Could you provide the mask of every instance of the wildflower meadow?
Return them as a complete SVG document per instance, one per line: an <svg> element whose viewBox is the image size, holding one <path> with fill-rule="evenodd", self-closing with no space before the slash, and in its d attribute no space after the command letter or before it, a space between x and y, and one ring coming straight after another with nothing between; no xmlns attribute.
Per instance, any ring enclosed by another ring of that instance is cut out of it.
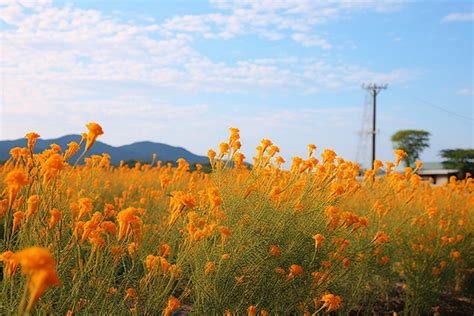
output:
<svg viewBox="0 0 474 316"><path fill-rule="evenodd" d="M262 139L253 158L247 158L239 151L241 146L238 128L230 128L230 137L208 153L212 170L206 173L201 165L191 165L182 158L174 164L153 160L147 164L111 166L108 154L87 156L89 149L104 132L98 123L88 123L88 132L64 149L54 145L40 153L33 151L38 134L28 133L26 148L12 148L10 159L0 166L0 245L1 285L0 314L81 315L285 315L369 314L408 315L446 313L444 299L465 296L472 281L473 255L474 181L469 175L464 179L451 178L447 185L434 186L416 174L423 164L418 162L415 169L398 167L405 154L402 150L395 151L394 162L375 161L373 168L361 176L359 165L343 159L330 149L320 149L310 143L307 157L282 158L279 154L280 149L268 139Z"/></svg>

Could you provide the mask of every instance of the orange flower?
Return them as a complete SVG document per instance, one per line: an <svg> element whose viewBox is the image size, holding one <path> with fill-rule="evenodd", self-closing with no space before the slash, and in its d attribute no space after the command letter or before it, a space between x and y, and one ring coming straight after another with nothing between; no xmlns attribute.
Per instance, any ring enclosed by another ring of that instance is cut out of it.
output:
<svg viewBox="0 0 474 316"><path fill-rule="evenodd" d="M222 157L229 151L230 147L228 143L223 142L219 144L219 152L220 150L219 156L218 158L220 159Z"/></svg>
<svg viewBox="0 0 474 316"><path fill-rule="evenodd" d="M419 170L423 167L423 163L421 161L417 161L415 164L415 170Z"/></svg>
<svg viewBox="0 0 474 316"><path fill-rule="evenodd" d="M134 242L132 242L127 246L127 250L130 256L133 256L138 250L138 244Z"/></svg>
<svg viewBox="0 0 474 316"><path fill-rule="evenodd" d="M461 257L461 253L459 251L455 250L454 249L451 253L451 256L455 259L459 259Z"/></svg>
<svg viewBox="0 0 474 316"><path fill-rule="evenodd" d="M219 227L220 235L221 233L222 242L225 242L227 239L229 235L230 237L231 231L228 227L224 226L220 226L222 227Z"/></svg>
<svg viewBox="0 0 474 316"><path fill-rule="evenodd" d="M282 275L285 274L286 274L286 272L283 268L279 267L277 267L276 269L275 267L275 272Z"/></svg>
<svg viewBox="0 0 474 316"><path fill-rule="evenodd" d="M289 277L292 278L296 276L302 276L303 274L303 269L300 265L294 264L290 266L289 271Z"/></svg>
<svg viewBox="0 0 474 316"><path fill-rule="evenodd" d="M208 155L211 165L214 165L214 160L216 156L217 155L215 151L211 149L209 149L208 154Z"/></svg>
<svg viewBox="0 0 474 316"><path fill-rule="evenodd" d="M162 244L159 246L159 250L160 256L165 257L167 257L171 252L171 247L167 244Z"/></svg>
<svg viewBox="0 0 474 316"><path fill-rule="evenodd" d="M344 267L348 267L350 265L351 261L349 258L344 258L342 261L342 263Z"/></svg>
<svg viewBox="0 0 474 316"><path fill-rule="evenodd" d="M127 298L135 299L137 298L137 294L135 289L133 288L128 288L125 295L124 300L129 299Z"/></svg>
<svg viewBox="0 0 474 316"><path fill-rule="evenodd" d="M440 262L440 269L445 269L447 265L447 262L443 260Z"/></svg>
<svg viewBox="0 0 474 316"><path fill-rule="evenodd" d="M324 304L323 303L323 307L327 308L327 312L329 312L337 310L341 307L342 302L342 298L339 296L329 293L322 296L321 300Z"/></svg>
<svg viewBox="0 0 474 316"><path fill-rule="evenodd" d="M38 137L39 139L40 135L34 132L30 132L25 135L25 138L29 139L28 140L28 149L33 152L35 144Z"/></svg>
<svg viewBox="0 0 474 316"><path fill-rule="evenodd" d="M57 224L61 218L62 216L62 214L58 209L54 208L50 211L51 216L49 220L48 221L48 225L50 229L54 228Z"/></svg>
<svg viewBox="0 0 474 316"><path fill-rule="evenodd" d="M34 247L27 248L15 254L14 258L22 267L22 274L26 275L28 279L27 284L29 295L29 302L26 310L30 311L34 305L47 288L53 286L58 286L60 283L56 270L55 262L52 256L46 248Z"/></svg>
<svg viewBox="0 0 474 316"><path fill-rule="evenodd" d="M319 234L315 234L313 237L313 238L315 241L315 245L316 249L320 249L321 246L323 241L325 240L325 237L323 235Z"/></svg>
<svg viewBox="0 0 474 316"><path fill-rule="evenodd" d="M119 212L117 216L117 220L119 223L119 234L118 239L121 240L127 236L131 236L135 238L135 240L139 239L141 235L141 228L143 223L141 219L137 215L143 213L143 210L132 207L126 209Z"/></svg>
<svg viewBox="0 0 474 316"><path fill-rule="evenodd" d="M373 165L373 169L375 175L382 166L383 168L383 163L379 160L374 160Z"/></svg>
<svg viewBox="0 0 474 316"><path fill-rule="evenodd" d="M9 194L9 203L11 204L15 200L18 193L23 186L29 183L28 178L28 177L25 171L17 169L14 170L8 173L4 180L4 182L7 186Z"/></svg>
<svg viewBox="0 0 474 316"><path fill-rule="evenodd" d="M309 144L308 147L308 156L311 157L312 157L313 153L316 149L317 148L315 144Z"/></svg>
<svg viewBox="0 0 474 316"><path fill-rule="evenodd" d="M248 316L255 316L257 312L257 310L256 306L252 305L248 307L247 312L248 312Z"/></svg>
<svg viewBox="0 0 474 316"><path fill-rule="evenodd" d="M93 208L92 200L89 198L81 198L79 201L79 213L77 218L78 220L82 218L85 214L87 214L91 212Z"/></svg>
<svg viewBox="0 0 474 316"><path fill-rule="evenodd" d="M118 289L115 287L110 287L108 290L108 294L110 295L114 295L118 293Z"/></svg>
<svg viewBox="0 0 474 316"><path fill-rule="evenodd" d="M207 264L206 262L205 272L205 276L209 276L207 275L212 271L214 267L214 263L212 262L208 262Z"/></svg>
<svg viewBox="0 0 474 316"><path fill-rule="evenodd" d="M93 122L86 124L86 128L87 127L89 131L87 135L87 140L86 144L85 151L88 151L96 140L98 136L103 135L104 133L102 128L99 124Z"/></svg>
<svg viewBox="0 0 474 316"><path fill-rule="evenodd" d="M148 255L145 260L145 265L148 271L152 272L157 271L160 261L158 256Z"/></svg>
<svg viewBox="0 0 474 316"><path fill-rule="evenodd" d="M3 263L4 269L4 275L5 275L7 279L13 276L15 273L18 267L18 263L14 258L14 253L11 251L5 251L0 255L0 259Z"/></svg>
<svg viewBox="0 0 474 316"><path fill-rule="evenodd" d="M377 232L375 237L374 238L374 242L377 244L381 244L389 242L389 236L385 233L381 231L380 231L378 232Z"/></svg>
<svg viewBox="0 0 474 316"><path fill-rule="evenodd" d="M174 311L180 307L181 305L181 301L173 296L170 296L168 300L167 306L164 311L164 316L170 316L172 313Z"/></svg>
<svg viewBox="0 0 474 316"><path fill-rule="evenodd" d="M13 214L14 221L13 219L13 225L12 232L15 232L17 228L20 224L24 218L25 217L24 212L20 211L18 211Z"/></svg>
<svg viewBox="0 0 474 316"><path fill-rule="evenodd" d="M120 247L119 247L116 246L111 248L111 253L113 254L114 264L117 264L119 261L121 257L124 252L124 250Z"/></svg>
<svg viewBox="0 0 474 316"><path fill-rule="evenodd" d="M44 164L44 167L43 167L45 171L44 176L44 181L48 181L55 178L59 173L62 168L63 170L64 164L63 157L56 153L55 153L48 158Z"/></svg>
<svg viewBox="0 0 474 316"><path fill-rule="evenodd" d="M395 156L396 154L396 159L395 166L398 166L400 164L401 160L407 157L407 153L401 149L396 149L398 150L394 150Z"/></svg>
<svg viewBox="0 0 474 316"><path fill-rule="evenodd" d="M68 143L68 148L64 154L64 161L66 161L76 154L80 147L78 143L73 141L73 142Z"/></svg>
<svg viewBox="0 0 474 316"><path fill-rule="evenodd" d="M112 235L116 235L116 231L117 231L115 223L114 223L110 221L105 221L100 224L101 229L102 229L106 232Z"/></svg>
<svg viewBox="0 0 474 316"><path fill-rule="evenodd" d="M26 214L26 218L29 218L35 214L38 207L38 205L40 201L40 197L37 195L32 195L28 198L27 205L28 203L28 207L25 216Z"/></svg>
<svg viewBox="0 0 474 316"><path fill-rule="evenodd" d="M281 252L278 246L274 245L271 245L270 248L270 255L272 256L276 256L276 257L281 255Z"/></svg>
<svg viewBox="0 0 474 316"><path fill-rule="evenodd" d="M382 265L383 265L387 264L390 260L391 259L387 256L383 256L382 258L381 256L380 263Z"/></svg>

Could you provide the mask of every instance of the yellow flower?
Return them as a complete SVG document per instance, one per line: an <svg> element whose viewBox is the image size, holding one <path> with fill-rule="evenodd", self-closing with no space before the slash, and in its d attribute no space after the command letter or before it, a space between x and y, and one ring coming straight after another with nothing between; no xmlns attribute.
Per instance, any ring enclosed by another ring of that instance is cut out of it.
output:
<svg viewBox="0 0 474 316"><path fill-rule="evenodd" d="M88 151L96 140L98 136L103 135L104 133L102 128L99 124L92 122L85 125L88 129L87 140L86 144L85 151Z"/></svg>

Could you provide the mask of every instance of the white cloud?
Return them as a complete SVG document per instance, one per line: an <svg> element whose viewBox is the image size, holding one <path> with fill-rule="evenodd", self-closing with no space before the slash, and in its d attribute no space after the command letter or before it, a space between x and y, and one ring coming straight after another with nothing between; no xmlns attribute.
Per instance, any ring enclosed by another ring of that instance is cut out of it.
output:
<svg viewBox="0 0 474 316"><path fill-rule="evenodd" d="M2 95L6 112L27 113L27 112L52 111L54 104L66 104L72 100L99 94L110 86L123 85L114 89L119 91L125 85L135 84L181 91L231 93L241 92L250 93L268 93L290 91L297 93L308 93L323 89L343 89L357 84L364 79L381 79L385 81L401 81L410 79L410 74L405 70L401 69L386 73L378 73L354 65L319 63L298 59L293 56L231 62L216 62L201 54L193 48L193 39L190 35L177 32L169 32L170 25L184 25L181 29L209 31L195 16L189 16L175 18L162 24L139 25L124 22L95 10L84 10L69 6L59 8L47 5L35 6L33 14L14 1L5 8L22 8L16 26L1 33L2 46L1 65L3 84ZM295 33L293 38L308 46L317 45L327 49L331 46L324 40L302 33ZM216 23L233 24L217 14L206 17ZM280 6L268 2L266 7L256 6L257 11ZM227 35L240 32L240 27L226 28ZM239 15L245 14L236 9Z"/></svg>
<svg viewBox="0 0 474 316"><path fill-rule="evenodd" d="M372 1L357 1L345 0L329 1L307 0L286 0L282 1L266 0L253 1L249 0L211 0L210 2L222 12L197 15L176 16L165 22L164 26L169 32L184 31L201 35L205 38L224 39L229 39L242 35L251 34L272 40L279 40L289 37L306 47L318 46L324 49L331 48L326 39L317 34L316 26L334 20L344 18L356 13L375 12L384 13L396 11L401 8L404 1L398 0Z"/></svg>
<svg viewBox="0 0 474 316"><path fill-rule="evenodd" d="M461 88L463 89L459 89L456 93L457 95L466 96L470 96L474 94L474 92L472 88Z"/></svg>
<svg viewBox="0 0 474 316"><path fill-rule="evenodd" d="M92 117L116 124L137 124L147 118L156 124L177 133L176 122L181 120L191 127L197 114L213 118L204 121L212 125L212 120L221 119L228 124L237 119L240 126L259 119L275 125L296 124L297 120L320 115L307 110L268 112L252 115L255 120L245 116L227 118L212 116L207 106L189 102L179 105L161 100L160 96L183 95L190 96L203 93L234 93L262 95L315 93L320 90L344 90L358 87L360 82L371 79L387 82L401 82L411 79L412 73L404 69L397 69L387 72L379 72L355 65L312 60L289 55L268 56L264 58L229 61L216 61L204 55L195 48L196 32L210 38L226 38L255 33L269 40L279 40L294 34L292 39L305 45L330 48L330 44L312 32L312 26L354 9L350 4L336 3L333 7L321 3L319 12L299 18L309 7L314 6L313 1L265 1L249 4L216 3L220 7L231 12L213 13L202 16L178 16L159 24L153 21L137 23L125 21L115 15L107 15L96 10L86 10L71 6L58 7L45 0L19 2L2 0L1 19L11 26L0 31L2 50L0 55L2 128L0 138L13 137L20 127L13 126L21 119L32 128L56 118L78 128ZM60 136L59 126L50 126ZM134 140L146 137L136 134ZM157 127L150 126L150 130L156 131Z"/></svg>
<svg viewBox="0 0 474 316"><path fill-rule="evenodd" d="M449 14L444 17L443 16L442 22L465 22L474 21L474 12L466 12L464 13L453 13Z"/></svg>
<svg viewBox="0 0 474 316"><path fill-rule="evenodd" d="M325 39L321 38L314 37L307 34L301 33L296 33L292 35L292 39L297 42L301 43L303 46L308 47L318 46L324 49L329 49L332 47Z"/></svg>

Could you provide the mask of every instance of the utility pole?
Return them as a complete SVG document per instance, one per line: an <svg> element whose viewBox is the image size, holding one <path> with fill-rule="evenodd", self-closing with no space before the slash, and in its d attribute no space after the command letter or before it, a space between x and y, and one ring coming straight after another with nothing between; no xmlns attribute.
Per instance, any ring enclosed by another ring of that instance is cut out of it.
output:
<svg viewBox="0 0 474 316"><path fill-rule="evenodd" d="M380 92L382 90L387 89L387 84L381 85L379 85L372 83L369 84L364 84L363 83L362 88L368 91L372 95L373 101L373 112L372 133L372 154L371 167L373 167L376 155L375 156L376 150L376 102L377 96Z"/></svg>

